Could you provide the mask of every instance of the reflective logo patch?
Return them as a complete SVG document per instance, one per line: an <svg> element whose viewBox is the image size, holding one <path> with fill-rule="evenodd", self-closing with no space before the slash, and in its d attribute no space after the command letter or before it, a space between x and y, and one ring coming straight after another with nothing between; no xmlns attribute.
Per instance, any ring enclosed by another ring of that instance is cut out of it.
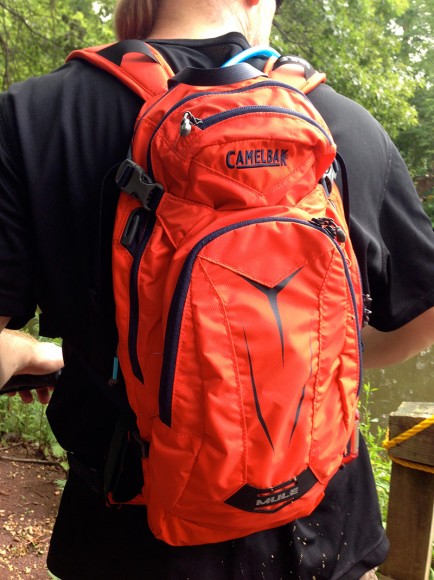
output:
<svg viewBox="0 0 434 580"><path fill-rule="evenodd" d="M297 500L314 487L319 482L309 467L308 467L298 475L290 480L266 489L259 489L248 484L245 485L224 502L243 511L266 514L275 513Z"/></svg>
<svg viewBox="0 0 434 580"><path fill-rule="evenodd" d="M276 504L281 502L285 502L293 500L299 493L299 488L297 487L292 488L292 489L279 493L266 496L267 495L261 495L256 501L256 507L268 506L269 505Z"/></svg>

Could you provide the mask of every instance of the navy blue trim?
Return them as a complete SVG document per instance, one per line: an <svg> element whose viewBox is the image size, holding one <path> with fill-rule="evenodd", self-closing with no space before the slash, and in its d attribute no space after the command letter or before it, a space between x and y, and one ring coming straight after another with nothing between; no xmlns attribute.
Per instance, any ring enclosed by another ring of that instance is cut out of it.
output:
<svg viewBox="0 0 434 580"><path fill-rule="evenodd" d="M283 326L277 302L277 297L280 291L284 289L298 273L302 270L303 266L302 266L282 281L272 288L263 285L244 276L243 277L245 280L256 288L266 296L273 312L278 328L280 338L282 355L282 365L285 361L284 356L284 345Z"/></svg>
<svg viewBox="0 0 434 580"><path fill-rule="evenodd" d="M303 114L288 108L263 105L254 105L250 106L240 107L215 114L205 119L202 119L200 124L196 126L202 130L233 117L241 116L242 115L256 112L261 113L261 112L283 114L297 118L307 122L319 130L327 139L330 144L333 142L322 126L313 119Z"/></svg>
<svg viewBox="0 0 434 580"><path fill-rule="evenodd" d="M358 341L359 359L359 373L358 388L357 395L359 395L361 387L362 379L362 351L361 347L362 343L361 331L360 322L358 314L357 301L356 299L354 287L351 279L351 275L344 252L331 234L327 230L315 225L316 224L311 224L312 226L323 230L330 238L334 243L341 256L348 285L350 292L355 318L355 322L357 330ZM360 270L359 272L359 278L360 276Z"/></svg>
<svg viewBox="0 0 434 580"><path fill-rule="evenodd" d="M246 334L245 329L243 329L247 353L248 357L251 381L254 398L256 411L259 421L270 444L274 452L274 445L271 438L268 428L262 413L257 390L256 385L253 369L252 361L249 348Z"/></svg>
<svg viewBox="0 0 434 580"><path fill-rule="evenodd" d="M318 230L327 236L337 248L341 256L348 285L350 289L358 335L359 365L359 384L358 391L360 391L361 375L361 335L357 307L357 303L349 269L343 252L339 245L330 233L325 229L313 223L293 218L287 218L265 217L236 223L217 230L206 236L193 247L186 259L182 268L172 299L169 311L164 346L164 355L159 393L159 414L161 421L170 427L172 418L172 406L173 386L183 312L190 284L191 276L194 264L201 250L208 244L222 235L231 231L259 223L278 222L297 223Z"/></svg>
<svg viewBox="0 0 434 580"><path fill-rule="evenodd" d="M133 262L130 275L130 313L129 320L128 347L129 355L133 373L137 379L143 382L143 375L139 361L137 339L138 339L139 309L138 274L142 257L154 227L156 219L156 212L149 212L147 221L141 238L136 251Z"/></svg>
<svg viewBox="0 0 434 580"><path fill-rule="evenodd" d="M289 440L288 445L290 445L292 439L297 426L301 410L302 405L305 395L307 383L311 379L312 375L313 368L312 364L313 356L312 348L311 333L309 336L310 355L311 353L310 364L310 371L309 376L306 382L303 387L302 391L296 412L294 423Z"/></svg>

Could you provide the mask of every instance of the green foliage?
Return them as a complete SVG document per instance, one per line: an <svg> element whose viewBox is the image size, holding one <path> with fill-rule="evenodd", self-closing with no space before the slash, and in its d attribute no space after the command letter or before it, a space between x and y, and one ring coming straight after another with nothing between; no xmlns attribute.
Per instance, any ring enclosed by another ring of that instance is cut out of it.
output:
<svg viewBox="0 0 434 580"><path fill-rule="evenodd" d="M19 396L12 396L2 395L0 398L0 440L6 440L11 438L30 442L35 445L38 450L43 456L58 459L66 471L67 467L66 455L64 451L57 442L52 432L45 414L45 406L41 405L34 394L34 402L26 405L22 402ZM22 330L39 339L39 317L35 316ZM52 341L60 344L60 340L56 339Z"/></svg>
<svg viewBox="0 0 434 580"><path fill-rule="evenodd" d="M95 3L88 0L0 0L0 67L1 83L0 88L5 89L14 82L45 73L62 65L66 56L71 50L94 44L102 44L113 40L113 33L110 25L105 22L110 19L106 3Z"/></svg>
<svg viewBox="0 0 434 580"><path fill-rule="evenodd" d="M327 74L329 84L341 93L358 102L368 109L396 141L415 178L433 172L434 130L433 66L434 30L432 0L333 0L307 0L301 3L294 0L288 0L282 5L281 14L276 16L273 43L282 53L299 55L307 59L319 70L324 70Z"/></svg>
<svg viewBox="0 0 434 580"><path fill-rule="evenodd" d="M433 137L434 131L434 78L433 83L430 85L431 89L425 87L417 89L414 96L411 101L418 113L418 124L407 128L399 133L396 140L396 144L402 153L411 172L416 177L434 174L434 141Z"/></svg>
<svg viewBox="0 0 434 580"><path fill-rule="evenodd" d="M367 445L374 474L383 522L385 525L387 515L391 468L391 462L387 454L386 450L382 447L382 443L386 437L386 429L379 426L372 415L369 406L372 393L377 390L368 383L363 385L363 393L361 399L361 412L360 429Z"/></svg>
<svg viewBox="0 0 434 580"><path fill-rule="evenodd" d="M434 12L433 0L412 0L409 10L405 12L399 20L399 24L403 29L402 57L409 59L420 81L411 102L418 113L418 124L401 131L396 141L406 160L414 177L434 175L434 47Z"/></svg>
<svg viewBox="0 0 434 580"><path fill-rule="evenodd" d="M337 0L333 2L326 0L309 0L303 3L288 1L276 22L279 33L280 48L285 52L298 51L318 69L326 71L329 83L342 93L363 105L384 125L392 135L396 135L399 127L413 125L417 119L415 109L409 102L417 86L417 81L407 63L399 58L402 40L394 21L406 7L406 3L401 0L380 1L376 0Z"/></svg>
<svg viewBox="0 0 434 580"><path fill-rule="evenodd" d="M300 55L313 63L316 68L326 71L330 84L340 92L365 106L385 127L397 144L415 178L433 173L434 131L434 98L432 89L434 82L434 21L433 0L310 0L301 2L286 0L276 18L272 43L283 53ZM50 71L62 65L67 54L73 49L89 45L111 42L114 38L111 23L112 2L85 0L0 0L0 89L4 89L14 82Z"/></svg>
<svg viewBox="0 0 434 580"><path fill-rule="evenodd" d="M434 190L432 190L424 197L423 202L423 206L426 213L431 220L432 225L434 230Z"/></svg>
<svg viewBox="0 0 434 580"><path fill-rule="evenodd" d="M31 442L44 457L54 458L59 460L63 464L66 459L65 452L56 441L46 418L45 411L45 407L35 400L33 403L26 405L23 404L18 396L11 397L3 395L0 399L0 438L6 446L9 439Z"/></svg>

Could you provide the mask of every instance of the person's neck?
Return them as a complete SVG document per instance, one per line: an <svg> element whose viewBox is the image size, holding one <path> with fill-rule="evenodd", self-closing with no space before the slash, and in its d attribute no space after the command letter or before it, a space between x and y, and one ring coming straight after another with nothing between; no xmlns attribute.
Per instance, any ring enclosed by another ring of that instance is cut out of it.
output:
<svg viewBox="0 0 434 580"><path fill-rule="evenodd" d="M164 39L168 40L182 38L187 38L200 40L207 38L215 38L231 32L238 32L244 35L244 32L238 28L234 27L233 28L226 26L219 27L215 26L204 29L201 27L187 27L180 31L179 28L170 28L166 26L159 27L155 26L152 30L147 39L153 40Z"/></svg>
<svg viewBox="0 0 434 580"><path fill-rule="evenodd" d="M225 26L220 29L216 28L211 29L211 28L202 31L195 29L185 29L181 32L177 32L176 30L170 30L166 28L154 28L147 39L152 40L157 40L161 39L168 40L185 39L198 40L212 38L216 38L232 32L238 32L244 36L243 31L235 29L229 29Z"/></svg>
<svg viewBox="0 0 434 580"><path fill-rule="evenodd" d="M215 14L205 14L194 11L187 16L185 10L178 11L174 6L170 13L166 11L161 11L148 38L151 39L177 39L181 38L198 39L214 38L232 32L239 32L245 35L242 24L235 14L229 13L225 19L215 17Z"/></svg>

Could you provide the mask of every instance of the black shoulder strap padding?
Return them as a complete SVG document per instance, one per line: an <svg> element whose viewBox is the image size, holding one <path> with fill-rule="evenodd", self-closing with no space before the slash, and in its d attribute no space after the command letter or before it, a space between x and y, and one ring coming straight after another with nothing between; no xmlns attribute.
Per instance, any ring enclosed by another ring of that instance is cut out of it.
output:
<svg viewBox="0 0 434 580"><path fill-rule="evenodd" d="M176 84L180 83L197 86L219 86L231 84L242 81L257 78L265 74L247 63L244 62L228 67L204 69L191 67L186 67L173 77L169 82L169 88Z"/></svg>
<svg viewBox="0 0 434 580"><path fill-rule="evenodd" d="M98 51L98 54L117 65L120 66L124 55L130 53L139 53L145 55L153 61L158 62L156 58L148 46L144 42L137 39L131 39L118 42Z"/></svg>

